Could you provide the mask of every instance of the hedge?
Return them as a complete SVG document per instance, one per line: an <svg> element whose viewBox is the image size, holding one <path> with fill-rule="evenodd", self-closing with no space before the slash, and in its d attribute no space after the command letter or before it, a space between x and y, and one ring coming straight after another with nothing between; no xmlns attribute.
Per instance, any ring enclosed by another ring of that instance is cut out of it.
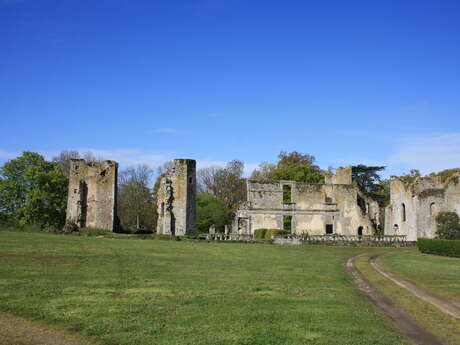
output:
<svg viewBox="0 0 460 345"><path fill-rule="evenodd" d="M267 231L267 229L256 229L254 232L254 238L257 239L264 239L265 237L265 235Z"/></svg>
<svg viewBox="0 0 460 345"><path fill-rule="evenodd" d="M418 249L423 253L435 254L449 256L455 256L460 257L460 240L431 239L423 238L418 238L417 243Z"/></svg>
<svg viewBox="0 0 460 345"><path fill-rule="evenodd" d="M291 233L285 230L275 229L256 229L254 232L254 238L257 239L272 239L272 237L278 235L283 235Z"/></svg>

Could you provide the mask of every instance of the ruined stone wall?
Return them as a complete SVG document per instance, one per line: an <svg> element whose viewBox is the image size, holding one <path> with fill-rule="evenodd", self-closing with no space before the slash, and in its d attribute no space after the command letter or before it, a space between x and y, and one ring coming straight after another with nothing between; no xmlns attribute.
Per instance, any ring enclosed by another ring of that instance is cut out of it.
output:
<svg viewBox="0 0 460 345"><path fill-rule="evenodd" d="M258 182L249 180L247 184L247 202L244 208L239 210L236 215L233 228L241 234L247 233L252 234L257 228L272 228L283 229L283 216L291 216L291 232L297 234L324 235L326 230L326 224L331 224L333 228L333 233L351 235L357 235L358 231L363 235L370 235L374 233L375 227L379 221L379 208L378 203L365 197L356 185L351 183L351 167L337 169L337 174L329 176L326 180L327 184L310 184L287 181ZM283 202L283 186L289 186L291 190L291 202ZM363 201L364 208L357 205L358 194ZM240 224L247 224L246 228Z"/></svg>
<svg viewBox="0 0 460 345"><path fill-rule="evenodd" d="M455 175L442 184L439 178L432 178L426 177L416 179L412 184L406 183L394 177L390 183L390 204L385 210L385 235L406 235L409 241L414 241L421 237L435 238L436 226L435 216L440 212L453 211L460 214L460 192L459 175Z"/></svg>
<svg viewBox="0 0 460 345"><path fill-rule="evenodd" d="M82 159L72 159L70 167L67 213L66 215L67 221L74 222L79 227L99 228L113 231L115 226L116 218L117 177L118 169L118 165L115 161L91 162L86 162Z"/></svg>
<svg viewBox="0 0 460 345"><path fill-rule="evenodd" d="M180 236L181 235L192 235L195 233L196 203L196 164L195 160L185 159L175 159L171 170L166 176L161 179L158 195L157 211L159 216L157 224L157 233Z"/></svg>

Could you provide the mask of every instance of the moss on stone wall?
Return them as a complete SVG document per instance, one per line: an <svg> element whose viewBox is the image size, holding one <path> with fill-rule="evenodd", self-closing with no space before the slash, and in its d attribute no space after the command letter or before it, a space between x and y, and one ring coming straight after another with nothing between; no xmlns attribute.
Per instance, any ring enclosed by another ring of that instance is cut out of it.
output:
<svg viewBox="0 0 460 345"><path fill-rule="evenodd" d="M421 191L419 195L420 198L437 197L444 198L445 190L443 189L426 189L422 191Z"/></svg>

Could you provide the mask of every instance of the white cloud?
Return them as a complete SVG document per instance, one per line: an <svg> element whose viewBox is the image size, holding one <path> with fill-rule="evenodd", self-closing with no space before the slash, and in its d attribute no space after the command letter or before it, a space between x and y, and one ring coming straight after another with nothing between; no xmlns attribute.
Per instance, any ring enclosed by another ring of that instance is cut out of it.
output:
<svg viewBox="0 0 460 345"><path fill-rule="evenodd" d="M7 160L12 159L18 156L19 154L16 152L11 152L4 150L0 149L0 159L3 160Z"/></svg>
<svg viewBox="0 0 460 345"><path fill-rule="evenodd" d="M448 133L446 134L440 134L428 135L422 138L418 137L414 138L406 138L402 140L399 150L394 154L389 157L390 164L404 164L408 169L413 168L418 169L424 174L449 168L460 167L460 133Z"/></svg>

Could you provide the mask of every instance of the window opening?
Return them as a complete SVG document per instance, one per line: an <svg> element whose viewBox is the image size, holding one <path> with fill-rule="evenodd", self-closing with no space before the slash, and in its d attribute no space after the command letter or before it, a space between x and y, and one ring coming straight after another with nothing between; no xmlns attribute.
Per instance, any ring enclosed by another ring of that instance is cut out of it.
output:
<svg viewBox="0 0 460 345"><path fill-rule="evenodd" d="M283 185L283 203L285 204L292 203L292 189L290 185Z"/></svg>
<svg viewBox="0 0 460 345"><path fill-rule="evenodd" d="M290 232L292 231L292 216L290 215L286 215L284 216L283 217L283 230Z"/></svg>

